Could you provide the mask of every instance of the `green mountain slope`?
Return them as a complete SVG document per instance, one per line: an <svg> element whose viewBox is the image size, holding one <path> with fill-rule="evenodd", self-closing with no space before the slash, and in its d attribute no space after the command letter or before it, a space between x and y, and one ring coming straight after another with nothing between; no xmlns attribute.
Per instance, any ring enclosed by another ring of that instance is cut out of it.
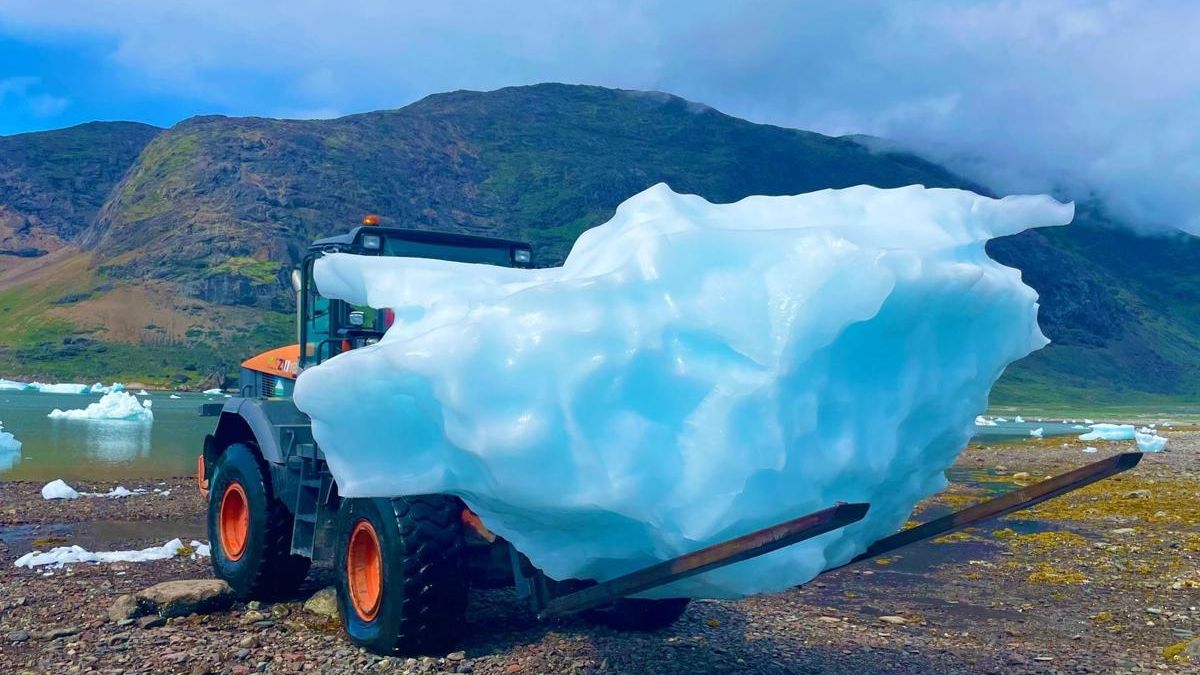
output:
<svg viewBox="0 0 1200 675"><path fill-rule="evenodd" d="M317 122L199 116L152 137L87 227L73 236L87 262L73 263L86 278L71 283L86 297L50 306L65 296L32 301L31 283L0 284L0 312L7 297L62 323L37 329L43 337L58 331L85 341L66 345L98 367L114 365L90 349L170 345L145 372L148 377L187 379L228 371L250 348L286 338L290 300L285 276L308 240L348 229L366 212L380 213L385 224L528 239L541 265L558 264L580 232L607 219L620 201L658 182L717 201L732 201L750 194L789 194L864 183L887 187L916 183L980 189L934 164L904 153L875 151L876 143L750 123L665 94L562 85L539 85L488 92L457 92L433 96L404 108ZM1041 323L1056 344L1015 367L996 392L1002 401L1128 400L1200 394L1200 264L1196 238L1141 238L1109 221L1098 205L1086 205L1073 227L1026 233L992 243L989 250L1000 261L1018 267L1043 297ZM8 331L0 323L0 374L13 371L21 354L37 354L47 369L63 362L64 345L45 339L27 340L34 327ZM87 323L118 295L137 294L148 318L114 328L116 318ZM69 367L85 367L73 356Z"/></svg>
<svg viewBox="0 0 1200 675"><path fill-rule="evenodd" d="M91 123L60 130L0 137L0 251L34 256L52 250L73 239L91 224L116 183L120 180L145 146L161 129L138 123L115 122L111 123Z"/></svg>

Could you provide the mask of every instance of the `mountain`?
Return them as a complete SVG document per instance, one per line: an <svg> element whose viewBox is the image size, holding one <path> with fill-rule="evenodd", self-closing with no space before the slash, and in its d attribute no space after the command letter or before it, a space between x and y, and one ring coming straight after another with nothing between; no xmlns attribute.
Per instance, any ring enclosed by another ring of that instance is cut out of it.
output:
<svg viewBox="0 0 1200 675"><path fill-rule="evenodd" d="M91 123L60 130L0 137L0 254L36 257L41 252L60 247L93 223L100 209L113 188L160 129L140 123L116 122L112 123Z"/></svg>
<svg viewBox="0 0 1200 675"><path fill-rule="evenodd" d="M924 159L860 137L838 137L747 122L667 94L548 84L486 92L456 92L432 96L400 109L315 121L209 117L192 118L164 131L141 129L144 140L115 181L86 187L44 180L28 190L45 204L39 216L54 237L39 260L0 256L0 315L19 320L0 323L0 373L89 379L114 376L194 384L207 375L218 378L256 348L288 339L291 304L285 273L312 238L346 230L366 212L381 214L383 224L508 237L531 241L539 265L560 263L579 232L605 221L622 200L658 182L723 203L752 194L788 194L867 183L887 188L916 183L987 191ZM995 240L988 249L999 261L1019 268L1043 297L1040 321L1056 344L1013 367L996 392L1002 400L1107 402L1175 398L1200 394L1200 244L1195 237L1139 237L1092 203L1081 205L1075 225ZM2 138L0 147L25 148L24 172L25 163L56 167L49 174L71 176L86 158L36 149L45 136L77 129ZM129 142L133 127L95 125L96 145ZM6 177L0 185L0 204L12 210Z"/></svg>

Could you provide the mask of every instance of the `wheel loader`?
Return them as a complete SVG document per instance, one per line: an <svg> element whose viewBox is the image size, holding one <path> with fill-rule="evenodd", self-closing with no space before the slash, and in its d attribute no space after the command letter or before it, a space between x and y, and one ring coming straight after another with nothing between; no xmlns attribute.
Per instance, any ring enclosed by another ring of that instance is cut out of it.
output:
<svg viewBox="0 0 1200 675"><path fill-rule="evenodd" d="M532 267L533 253L529 245L509 240L378 226L378 217L368 216L348 233L314 241L291 279L297 296L297 343L256 355L242 363L238 395L202 406L201 414L218 418L198 460L198 483L208 502L207 524L214 570L243 599L281 599L294 596L314 561L334 566L339 616L351 641L375 653L429 654L450 649L464 624L469 588L511 586L543 619L573 614L619 629L649 631L666 628L685 612L688 599L645 599L630 596L697 574L752 558L862 520L870 505L841 503L611 579L550 579L454 495L399 495L389 498L343 498L311 431L310 420L292 403L291 392L302 370L379 340L395 319L390 310L356 306L322 295L313 277L313 263L326 253L423 258L514 267ZM1141 453L1120 454L881 539L848 565L1018 510L1134 467Z"/></svg>

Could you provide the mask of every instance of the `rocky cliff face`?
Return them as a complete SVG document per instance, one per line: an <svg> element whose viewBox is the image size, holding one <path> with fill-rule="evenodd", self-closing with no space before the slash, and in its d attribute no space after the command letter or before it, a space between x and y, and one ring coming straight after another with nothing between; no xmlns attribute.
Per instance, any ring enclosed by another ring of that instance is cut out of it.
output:
<svg viewBox="0 0 1200 675"><path fill-rule="evenodd" d="M0 137L0 255L32 257L51 251L74 239L92 224L113 187L133 164L143 148L161 129L138 123L113 122L85 124L63 130Z"/></svg>
<svg viewBox="0 0 1200 675"><path fill-rule="evenodd" d="M488 92L457 92L429 97L404 108L317 122L198 116L163 132L139 125L68 130L0 139L0 248L50 248L70 240L91 252L94 272L120 284L165 283L214 307L292 308L285 270L300 259L307 241L351 228L365 212L379 213L386 225L509 237L532 242L539 265L558 264L580 232L607 219L623 199L658 182L717 201L732 201L751 194L789 194L864 183L887 187L916 183L985 190L911 154L878 151L870 139L839 138L747 122L669 95L564 85L539 85ZM994 241L989 250L999 261L1018 267L1042 296L1041 323L1056 344L1019 366L1007 381L1026 390L1063 383L1094 391L1173 394L1200 391L1200 255L1195 238L1140 238L1107 219L1098 205L1082 205L1076 226ZM73 151L49 155L38 149L67 131L78 135ZM87 190L75 177L75 164L86 164ZM83 153L94 145L122 150Z"/></svg>

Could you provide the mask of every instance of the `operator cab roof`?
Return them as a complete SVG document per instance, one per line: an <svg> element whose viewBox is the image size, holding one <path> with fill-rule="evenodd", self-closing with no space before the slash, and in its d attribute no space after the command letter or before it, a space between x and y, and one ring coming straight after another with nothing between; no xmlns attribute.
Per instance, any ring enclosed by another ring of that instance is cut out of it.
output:
<svg viewBox="0 0 1200 675"><path fill-rule="evenodd" d="M513 240L451 233L367 225L359 225L345 233L316 240L308 247L311 252L342 252L365 255L430 258L464 262L483 262L519 267L531 267L531 249L528 244Z"/></svg>

